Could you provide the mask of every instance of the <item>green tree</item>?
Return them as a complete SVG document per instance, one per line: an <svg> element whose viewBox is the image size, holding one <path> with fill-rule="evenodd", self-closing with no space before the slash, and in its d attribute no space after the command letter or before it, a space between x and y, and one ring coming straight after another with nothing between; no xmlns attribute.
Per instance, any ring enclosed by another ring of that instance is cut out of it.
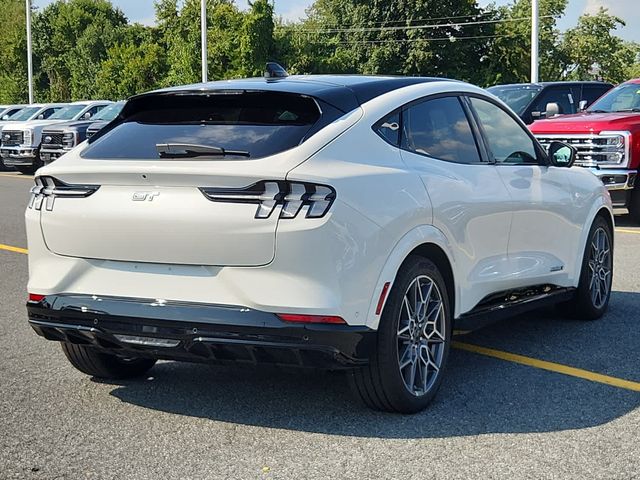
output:
<svg viewBox="0 0 640 480"><path fill-rule="evenodd" d="M627 79L630 66L634 63L638 51L637 46L627 43L612 33L620 26L624 26L625 22L620 18L609 14L606 9L601 8L597 14L593 15L586 14L581 16L576 27L568 30L565 34L562 46L565 57L565 66L568 78L579 80L601 79L609 82L618 83Z"/></svg>
<svg viewBox="0 0 640 480"><path fill-rule="evenodd" d="M34 53L41 61L40 74L44 77L41 82L46 87L45 99L55 101L64 101L96 97L97 89L95 79L101 63L106 59L108 49L117 44L127 23L126 17L107 0L58 0L48 6L34 18L33 29Z"/></svg>
<svg viewBox="0 0 640 480"><path fill-rule="evenodd" d="M300 25L286 25L278 28L277 37L282 46L280 51L286 54L293 62L290 68L294 71L447 76L475 81L479 78L480 68L487 49L487 41L484 37L491 35L492 25L481 22L487 15L474 0L381 0L374 2L359 0L317 0L308 11L309 18Z"/></svg>
<svg viewBox="0 0 640 480"><path fill-rule="evenodd" d="M148 39L141 42L133 42L117 45L109 49L107 58L101 65L96 77L97 91L97 97L116 100L122 99L160 87L167 73L166 53L160 46Z"/></svg>
<svg viewBox="0 0 640 480"><path fill-rule="evenodd" d="M265 65L275 50L274 45L274 32L273 5L267 0L256 0L249 3L250 9L244 16L240 39L241 71L244 76L254 76L263 74Z"/></svg>
<svg viewBox="0 0 640 480"><path fill-rule="evenodd" d="M512 5L500 7L496 10L496 18L501 20L495 27L495 36L492 40L488 52L484 70L485 74L484 83L490 85L505 83L530 82L531 46L531 0L516 0ZM560 79L563 72L562 50L560 46L560 33L556 27L556 19L564 13L567 5L567 0L541 0L539 12L540 16L539 31L539 65L540 80L550 81Z"/></svg>
<svg viewBox="0 0 640 480"><path fill-rule="evenodd" d="M166 45L169 68L165 83L169 85L185 83L196 83L200 77L200 51L201 45L199 33L199 0L187 0L182 8L178 8L178 0L164 0L156 4L160 31L163 32Z"/></svg>
<svg viewBox="0 0 640 480"><path fill-rule="evenodd" d="M239 35L243 26L243 14L233 3L220 2L212 6L209 12L208 31L208 67L209 78L213 80L231 78L242 76L240 63L241 35Z"/></svg>
<svg viewBox="0 0 640 480"><path fill-rule="evenodd" d="M21 103L26 102L28 96L26 79L27 75L26 58L25 6L25 2L21 0L4 0L0 13L0 52L0 103Z"/></svg>

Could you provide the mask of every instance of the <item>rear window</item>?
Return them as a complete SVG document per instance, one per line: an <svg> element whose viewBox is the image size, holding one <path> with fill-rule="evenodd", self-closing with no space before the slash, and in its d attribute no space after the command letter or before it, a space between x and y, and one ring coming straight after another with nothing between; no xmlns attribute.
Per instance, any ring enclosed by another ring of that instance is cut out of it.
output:
<svg viewBox="0 0 640 480"><path fill-rule="evenodd" d="M88 159L114 159L155 160L160 158L158 145L189 145L207 147L219 153L210 157L229 157L252 159L269 156L297 146L306 138L320 118L321 113L317 103L311 98L300 95L283 93L239 91L201 95L174 95L150 97L138 100L140 104L139 111L132 114L121 124L94 140L82 153L82 157ZM205 152L195 157L180 157L182 158L209 159ZM234 152L243 152L239 156Z"/></svg>

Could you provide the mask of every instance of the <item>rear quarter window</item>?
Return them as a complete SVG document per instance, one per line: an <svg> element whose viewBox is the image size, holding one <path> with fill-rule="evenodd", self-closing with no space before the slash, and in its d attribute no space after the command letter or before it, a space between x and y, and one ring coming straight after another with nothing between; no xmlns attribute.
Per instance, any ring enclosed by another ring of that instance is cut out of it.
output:
<svg viewBox="0 0 640 480"><path fill-rule="evenodd" d="M317 102L310 97L294 94L266 92L240 92L202 95L174 95L151 97L143 102L140 111L135 112L124 121L90 143L81 156L87 159L112 159L159 160L158 144L186 144L248 152L247 156L237 157L252 159L266 157L292 148L300 144L311 134L323 115ZM338 117L334 111L333 118L324 119L328 121Z"/></svg>

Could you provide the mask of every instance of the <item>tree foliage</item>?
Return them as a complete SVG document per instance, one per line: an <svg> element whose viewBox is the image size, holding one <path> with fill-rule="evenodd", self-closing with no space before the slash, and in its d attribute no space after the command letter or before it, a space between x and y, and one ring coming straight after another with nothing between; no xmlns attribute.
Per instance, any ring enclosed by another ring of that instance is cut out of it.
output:
<svg viewBox="0 0 640 480"><path fill-rule="evenodd" d="M27 85L25 81L27 74L26 57L23 53L26 49L26 35L24 26L25 12L25 2L21 0L3 0L3 6L0 10L0 47L0 102L4 103L23 102L27 101Z"/></svg>
<svg viewBox="0 0 640 480"><path fill-rule="evenodd" d="M251 0L247 10L240 10L233 0L207 0L209 78L213 80L263 74L265 61L278 60L292 73L349 73L441 76L465 80L482 85L528 81L530 73L531 0L514 0L500 7L475 0L317 0L308 8L306 19L288 23L274 16L274 0ZM163 86L199 82L201 77L200 0L155 0L156 24L152 27L129 23L124 14L107 0L56 0L33 14L34 66L36 97L38 101L64 101L98 97L118 99ZM576 26L563 34L557 30L556 21L564 12L569 0L540 0L540 79L545 80L568 79L600 79L617 82L640 74L640 45L621 40L614 33L624 22L603 9L595 15L583 15ZM24 29L24 0L3 0L0 21L0 102L26 102L26 37Z"/></svg>
<svg viewBox="0 0 640 480"><path fill-rule="evenodd" d="M601 8L597 14L593 15L586 14L581 16L576 27L568 30L565 34L562 46L564 55L567 60L566 70L570 79L597 79L601 78L606 81L617 83L626 80L629 67L634 63L638 50L637 45L627 43L611 33L620 26L625 26L624 21L620 18L609 14L605 9Z"/></svg>
<svg viewBox="0 0 640 480"><path fill-rule="evenodd" d="M495 37L492 41L488 52L485 73L485 83L489 85L493 84L527 82L530 77L531 51L531 17L532 13L530 0L517 0L512 4L507 6L499 7L496 13L496 19L505 20L495 25ZM539 68L541 78L548 81L561 79L562 74L562 54L559 43L559 32L556 27L556 18L564 13L568 0L541 0L539 4L539 57L540 61Z"/></svg>

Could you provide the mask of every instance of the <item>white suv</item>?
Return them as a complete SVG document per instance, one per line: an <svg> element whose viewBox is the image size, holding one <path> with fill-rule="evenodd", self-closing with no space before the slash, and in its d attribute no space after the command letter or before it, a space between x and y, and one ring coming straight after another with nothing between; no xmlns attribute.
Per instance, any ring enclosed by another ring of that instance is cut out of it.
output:
<svg viewBox="0 0 640 480"><path fill-rule="evenodd" d="M560 303L563 310L588 320L602 316L608 306L612 276L613 220L609 195L600 181L587 170L569 168L575 155L573 148L556 142L545 152L514 113L485 90L460 82L426 78L346 76L294 76L278 78L226 81L163 90L131 98L115 121L53 164L39 170L26 215L29 245L29 322L38 334L60 342L71 364L86 374L107 378L141 376L159 359L212 362L265 363L347 369L357 392L368 406L391 411L415 412L429 404L441 382L454 327L465 329L547 303Z"/></svg>

